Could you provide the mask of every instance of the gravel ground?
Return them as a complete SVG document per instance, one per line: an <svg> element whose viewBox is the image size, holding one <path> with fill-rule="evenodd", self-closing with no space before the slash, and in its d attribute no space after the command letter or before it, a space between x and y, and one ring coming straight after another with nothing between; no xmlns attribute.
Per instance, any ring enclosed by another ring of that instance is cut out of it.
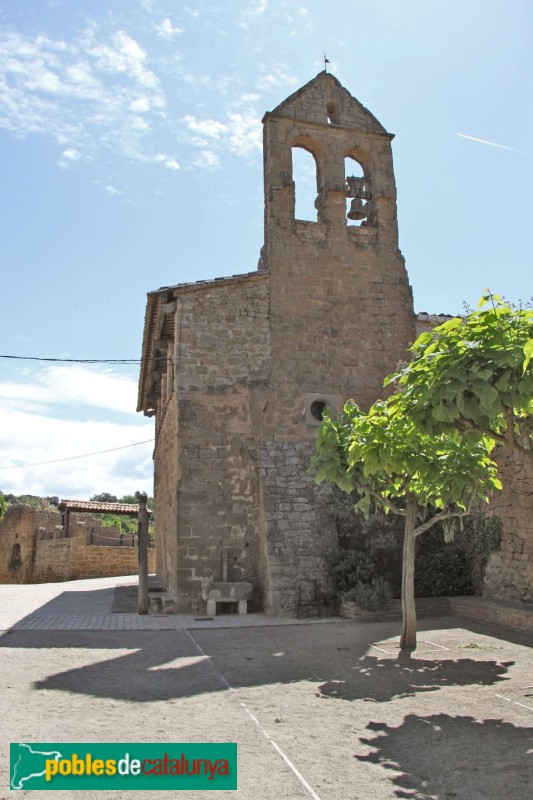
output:
<svg viewBox="0 0 533 800"><path fill-rule="evenodd" d="M317 624L198 630L13 630L0 638L0 665L3 679L0 694L0 723L2 731L0 799L43 796L41 791L8 791L8 742L111 741L123 742L236 741L239 749L239 789L234 792L203 791L199 796L207 800L231 797L240 800L387 800L395 798L481 800L530 800L533 794L533 682L531 650L525 637L453 619L421 620L418 649L411 655L398 654L398 623L363 624L326 622ZM147 792L53 792L53 797L113 798L146 796ZM198 797L198 792L151 791L154 800Z"/></svg>

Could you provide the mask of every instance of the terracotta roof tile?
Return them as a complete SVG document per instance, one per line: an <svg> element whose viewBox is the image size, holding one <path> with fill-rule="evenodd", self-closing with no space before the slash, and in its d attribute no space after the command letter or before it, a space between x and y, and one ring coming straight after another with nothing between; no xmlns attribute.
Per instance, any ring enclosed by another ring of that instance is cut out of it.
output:
<svg viewBox="0 0 533 800"><path fill-rule="evenodd" d="M63 511L80 512L105 513L135 516L139 513L139 504L130 504L106 502L67 500L60 500L59 509Z"/></svg>

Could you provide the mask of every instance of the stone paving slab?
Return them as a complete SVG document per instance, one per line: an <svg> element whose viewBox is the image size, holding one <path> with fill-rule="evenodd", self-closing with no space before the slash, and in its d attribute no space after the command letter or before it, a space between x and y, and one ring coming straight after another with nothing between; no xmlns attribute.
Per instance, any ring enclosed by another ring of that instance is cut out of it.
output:
<svg viewBox="0 0 533 800"><path fill-rule="evenodd" d="M46 615L36 612L10 626L12 630L165 630L238 628L329 623L346 623L350 621L337 618L329 618L298 620L291 618L274 618L256 614L248 615L244 618L237 615L224 615L211 619L206 619L176 615L152 615L142 616L135 614L127 614L57 615Z"/></svg>
<svg viewBox="0 0 533 800"><path fill-rule="evenodd" d="M87 614L89 603L91 613L110 613L115 586L137 583L137 576L121 576L115 577L42 584L0 584L0 631L9 629L29 616L37 613L45 615L50 614L51 603L57 615Z"/></svg>
<svg viewBox="0 0 533 800"><path fill-rule="evenodd" d="M115 587L137 584L137 576L123 576L47 584L15 585L0 585L0 632L10 630L166 630L238 628L289 625L319 624L326 622L346 623L338 618L329 618L296 620L292 618L274 618L261 614L238 615L234 614L222 614L212 618L195 615L169 615L151 611L147 616L134 613L112 613L112 609Z"/></svg>

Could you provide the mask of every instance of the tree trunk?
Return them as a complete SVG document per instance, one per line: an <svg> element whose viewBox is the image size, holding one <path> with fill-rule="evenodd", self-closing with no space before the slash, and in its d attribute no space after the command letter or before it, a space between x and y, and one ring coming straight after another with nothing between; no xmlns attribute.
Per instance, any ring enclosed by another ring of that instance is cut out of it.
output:
<svg viewBox="0 0 533 800"><path fill-rule="evenodd" d="M400 649L416 649L416 613L414 589L415 553L416 538L414 531L416 526L418 506L415 498L408 494L407 499L404 533L402 571L402 612L403 620L400 644Z"/></svg>

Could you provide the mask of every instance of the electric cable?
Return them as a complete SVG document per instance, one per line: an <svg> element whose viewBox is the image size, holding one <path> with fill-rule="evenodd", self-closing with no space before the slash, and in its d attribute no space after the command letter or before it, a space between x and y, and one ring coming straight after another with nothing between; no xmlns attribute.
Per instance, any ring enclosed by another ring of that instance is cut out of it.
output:
<svg viewBox="0 0 533 800"><path fill-rule="evenodd" d="M117 451L144 444L150 442L154 442L153 438L147 440L105 450L98 451L72 456L28 464L4 466L0 466L0 470L26 468L45 465L48 464L57 463L79 459L93 456Z"/></svg>
<svg viewBox="0 0 533 800"><path fill-rule="evenodd" d="M95 364L99 363L110 364L137 364L141 363L141 359L68 359L45 357L33 357L9 355L0 355L0 358L18 360L28 360L46 362L77 363L82 363Z"/></svg>

